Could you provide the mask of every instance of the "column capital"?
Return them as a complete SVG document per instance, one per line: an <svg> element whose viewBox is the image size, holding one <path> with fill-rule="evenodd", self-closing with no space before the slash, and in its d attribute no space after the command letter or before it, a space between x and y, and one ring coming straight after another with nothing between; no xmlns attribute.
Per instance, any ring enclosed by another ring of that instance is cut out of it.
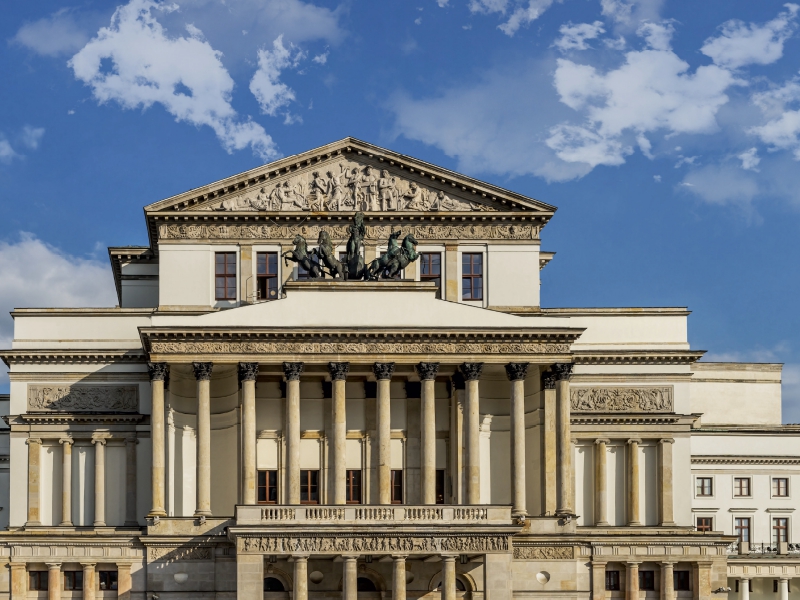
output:
<svg viewBox="0 0 800 600"><path fill-rule="evenodd" d="M210 380L213 367L213 363L209 362L193 362L192 365L194 372L197 381L208 381Z"/></svg>
<svg viewBox="0 0 800 600"><path fill-rule="evenodd" d="M564 380L569 381L572 375L574 364L572 363L555 363L552 365L552 369L555 373L556 381L562 381Z"/></svg>
<svg viewBox="0 0 800 600"><path fill-rule="evenodd" d="M310 554L293 554L290 556L290 560L296 562L300 562L309 560Z"/></svg>
<svg viewBox="0 0 800 600"><path fill-rule="evenodd" d="M674 567L677 563L677 561L671 561L668 560L664 561L659 561L659 564L665 567Z"/></svg>
<svg viewBox="0 0 800 600"><path fill-rule="evenodd" d="M440 556L442 560L443 561L447 562L454 561L459 558L459 554L441 554Z"/></svg>
<svg viewBox="0 0 800 600"><path fill-rule="evenodd" d="M329 362L328 366L330 375L333 381L340 380L346 380L347 376L349 372L350 362Z"/></svg>
<svg viewBox="0 0 800 600"><path fill-rule="evenodd" d="M74 439L68 437L59 439L59 443L62 444L66 445L70 445L74 444Z"/></svg>
<svg viewBox="0 0 800 600"><path fill-rule="evenodd" d="M96 438L92 438L91 441L92 444L98 444L103 445L103 446L107 444L107 439L102 437L98 437Z"/></svg>
<svg viewBox="0 0 800 600"><path fill-rule="evenodd" d="M420 380L435 380L438 374L440 363L438 362L420 362L415 367L415 368Z"/></svg>
<svg viewBox="0 0 800 600"><path fill-rule="evenodd" d="M41 445L42 443L42 438L30 437L25 440L25 443L29 445L33 444L37 444Z"/></svg>
<svg viewBox="0 0 800 600"><path fill-rule="evenodd" d="M599 438L594 441L594 442L596 445L603 444L609 444L610 442L610 440L606 438Z"/></svg>
<svg viewBox="0 0 800 600"><path fill-rule="evenodd" d="M45 563L49 570L56 570L56 569L60 570L62 566L62 562L47 562Z"/></svg>
<svg viewBox="0 0 800 600"><path fill-rule="evenodd" d="M524 380L527 374L529 363L507 363L505 367L506 374L509 380L512 381Z"/></svg>
<svg viewBox="0 0 800 600"><path fill-rule="evenodd" d="M356 554L342 554L341 557L343 560L347 562L352 561L357 561L360 555Z"/></svg>
<svg viewBox="0 0 800 600"><path fill-rule="evenodd" d="M674 438L663 438L658 440L659 445L660 444L674 444L675 442Z"/></svg>
<svg viewBox="0 0 800 600"><path fill-rule="evenodd" d="M748 576L743 575L739 577L740 580L745 581L749 581L754 578L753 577L748 575Z"/></svg>
<svg viewBox="0 0 800 600"><path fill-rule="evenodd" d="M643 562L641 561L625 561L625 565L631 567L640 565Z"/></svg>
<svg viewBox="0 0 800 600"><path fill-rule="evenodd" d="M637 445L642 443L642 440L638 438L630 438L632 439L628 439L626 442L628 445L637 444Z"/></svg>
<svg viewBox="0 0 800 600"><path fill-rule="evenodd" d="M460 364L459 370L466 381L474 381L479 380L482 374L483 364L485 363L465 363Z"/></svg>
<svg viewBox="0 0 800 600"><path fill-rule="evenodd" d="M543 372L541 376L542 382L542 390L555 390L556 374L553 370L549 370Z"/></svg>
<svg viewBox="0 0 800 600"><path fill-rule="evenodd" d="M139 441L138 437L134 436L129 436L125 438L125 441L126 445L129 444L134 444L134 445L139 443Z"/></svg>
<svg viewBox="0 0 800 600"><path fill-rule="evenodd" d="M389 380L392 378L395 368L395 363L393 362L383 363L375 362L372 367L373 372L377 380ZM346 365L343 376L334 376L333 368L331 366L331 373L332 379L345 379L349 370L349 363L332 363L330 364Z"/></svg>
<svg viewBox="0 0 800 600"><path fill-rule="evenodd" d="M408 554L392 554L391 556L393 560L397 561L402 560L407 560L409 556Z"/></svg>
<svg viewBox="0 0 800 600"><path fill-rule="evenodd" d="M287 381L296 381L300 379L300 376L304 369L304 362L284 362L283 365L284 376Z"/></svg>
<svg viewBox="0 0 800 600"><path fill-rule="evenodd" d="M150 362L147 363L149 375L151 381L164 381L168 375L168 364L164 362L158 362L156 363Z"/></svg>
<svg viewBox="0 0 800 600"><path fill-rule="evenodd" d="M606 567L609 561L605 559L599 559L593 558L590 564L594 567Z"/></svg>
<svg viewBox="0 0 800 600"><path fill-rule="evenodd" d="M84 567L94 567L98 564L95 562L80 562L79 564Z"/></svg>
<svg viewBox="0 0 800 600"><path fill-rule="evenodd" d="M256 381L259 369L259 363L255 362L240 362L238 365L238 379L240 387L243 381Z"/></svg>

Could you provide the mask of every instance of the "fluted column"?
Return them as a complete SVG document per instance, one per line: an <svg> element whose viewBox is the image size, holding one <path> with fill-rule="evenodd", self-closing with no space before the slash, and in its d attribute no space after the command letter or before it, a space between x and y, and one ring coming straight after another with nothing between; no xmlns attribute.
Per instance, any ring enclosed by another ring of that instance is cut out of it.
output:
<svg viewBox="0 0 800 600"><path fill-rule="evenodd" d="M48 570L48 589L47 596L48 600L61 600L62 590L62 580L63 578L61 569L62 563L46 563Z"/></svg>
<svg viewBox="0 0 800 600"><path fill-rule="evenodd" d="M661 562L661 575L660 596L660 600L674 600L675 596L674 585L674 562Z"/></svg>
<svg viewBox="0 0 800 600"><path fill-rule="evenodd" d="M391 503L391 462L390 441L391 437L390 420L390 384L396 363L373 363L373 372L377 380L376 414L378 457L377 471L378 489L378 504L387 505Z"/></svg>
<svg viewBox="0 0 800 600"><path fill-rule="evenodd" d="M406 600L406 555L393 555L393 575L392 600Z"/></svg>
<svg viewBox="0 0 800 600"><path fill-rule="evenodd" d="M138 439L135 437L129 437L125 439L126 447L126 509L125 526L138 526L137 507L137 449Z"/></svg>
<svg viewBox="0 0 800 600"><path fill-rule="evenodd" d="M541 442L542 464L543 507L542 514L547 515L552 515L556 514L558 491L557 458L557 426L555 393L556 377L554 371L545 371L541 377L543 417L543 429Z"/></svg>
<svg viewBox="0 0 800 600"><path fill-rule="evenodd" d="M242 423L243 457L242 461L243 501L244 505L253 505L257 504L256 483L256 419L255 390L258 371L258 363L238 363L238 376L242 392Z"/></svg>
<svg viewBox="0 0 800 600"><path fill-rule="evenodd" d="M213 363L208 362L202 363L196 362L192 364L197 382L197 418L196 441L196 505L195 516L211 516L211 490L210 473L211 467L210 460L211 456L210 451L211 434L210 421L210 381Z"/></svg>
<svg viewBox="0 0 800 600"><path fill-rule="evenodd" d="M105 450L106 440L101 438L91 440L95 447L94 496L94 520L93 525L96 527L106 525L105 520Z"/></svg>
<svg viewBox="0 0 800 600"><path fill-rule="evenodd" d="M96 594L95 586L96 572L96 563L92 562L81 563L83 570L83 591L82 600L95 600Z"/></svg>
<svg viewBox="0 0 800 600"><path fill-rule="evenodd" d="M443 566L442 575L442 600L455 600L456 596L456 556L452 555L442 555Z"/></svg>
<svg viewBox="0 0 800 600"><path fill-rule="evenodd" d="M607 449L608 439L597 439L595 442L595 482L594 502L595 516L595 526L608 526L608 509L607 505L608 501L607 466Z"/></svg>
<svg viewBox="0 0 800 600"><path fill-rule="evenodd" d="M351 555L343 556L344 571L343 582L343 600L357 600L357 556Z"/></svg>
<svg viewBox="0 0 800 600"><path fill-rule="evenodd" d="M750 596L750 578L740 578L739 583L739 596L740 600L749 600Z"/></svg>
<svg viewBox="0 0 800 600"><path fill-rule="evenodd" d="M329 370L332 381L332 410L333 432L333 504L343 506L346 502L346 406L345 383L349 368L349 362L329 362Z"/></svg>
<svg viewBox="0 0 800 600"><path fill-rule="evenodd" d="M628 526L641 526L640 518L639 473L639 449L640 439L629 439L627 443L627 496L628 500L627 513L627 522Z"/></svg>
<svg viewBox="0 0 800 600"><path fill-rule="evenodd" d="M570 386L569 382L572 374L573 364L569 363L557 363L552 366L556 377L556 415L557 437L558 490L556 514L561 515L573 515L575 511L571 501L573 482L572 454L570 416L571 411L570 404Z"/></svg>
<svg viewBox="0 0 800 600"><path fill-rule="evenodd" d="M675 440L671 438L660 439L658 446L658 466L659 514L659 522L661 526L674 526L673 495L673 467L672 448Z"/></svg>
<svg viewBox="0 0 800 600"><path fill-rule="evenodd" d="M300 376L304 368L304 362L284 362L283 367L286 384L286 474L287 504L294 505L300 503Z"/></svg>
<svg viewBox="0 0 800 600"><path fill-rule="evenodd" d="M626 562L626 585L625 600L639 600L639 562Z"/></svg>
<svg viewBox="0 0 800 600"><path fill-rule="evenodd" d="M151 443L152 447L151 466L151 509L147 516L166 516L165 505L165 434L164 411L164 397L165 381L168 374L168 364L163 363L149 363L148 367L151 383Z"/></svg>
<svg viewBox="0 0 800 600"><path fill-rule="evenodd" d="M30 437L25 441L28 445L28 506L26 526L36 526L41 525L41 511L40 507L41 499L40 491L41 481L41 452L42 440L37 438Z"/></svg>
<svg viewBox="0 0 800 600"><path fill-rule="evenodd" d="M432 505L436 503L436 486L435 482L436 468L435 380L438 374L439 366L438 362L417 363L416 370L421 381L421 413L420 417L421 431L420 463L421 473L421 503L427 505Z"/></svg>
<svg viewBox="0 0 800 600"><path fill-rule="evenodd" d="M308 574L307 570L308 564L308 555L293 555L294 567L293 571L294 585L294 589L293 600L308 600Z"/></svg>
<svg viewBox="0 0 800 600"><path fill-rule="evenodd" d="M65 438L60 440L62 447L62 500L61 504L62 510L62 518L60 526L73 526L71 505L72 493L72 446L75 441L70 438Z"/></svg>
<svg viewBox="0 0 800 600"><path fill-rule="evenodd" d="M511 480L512 502L512 515L519 517L527 514L526 496L525 431L524 381L527 374L529 363L509 363L505 365L506 375L511 383L511 430L510 434L511 442Z"/></svg>
<svg viewBox="0 0 800 600"><path fill-rule="evenodd" d="M465 442L466 452L465 469L466 491L466 504L472 505L479 504L481 500L480 495L480 413L479 380L482 373L483 363L463 363L460 368L462 374L465 380L466 393L465 420Z"/></svg>

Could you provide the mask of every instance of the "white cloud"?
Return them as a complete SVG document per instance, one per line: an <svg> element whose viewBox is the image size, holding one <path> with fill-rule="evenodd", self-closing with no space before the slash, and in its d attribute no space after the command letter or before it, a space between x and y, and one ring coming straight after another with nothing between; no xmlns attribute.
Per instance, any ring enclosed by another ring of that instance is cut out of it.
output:
<svg viewBox="0 0 800 600"><path fill-rule="evenodd" d="M732 205L748 209L753 200L761 191L758 182L752 177L744 173L738 168L731 165L708 165L689 172L683 180L682 185L701 199L711 204L722 205Z"/></svg>
<svg viewBox="0 0 800 600"><path fill-rule="evenodd" d="M320 65L325 65L327 62L329 54L329 51L326 50L324 53L317 55L312 58L312 61Z"/></svg>
<svg viewBox="0 0 800 600"><path fill-rule="evenodd" d="M645 21L658 21L660 18L660 11L663 4L664 0L601 0L601 9L603 16L607 17L619 27L628 30L633 30L637 28L639 24Z"/></svg>
<svg viewBox="0 0 800 600"><path fill-rule="evenodd" d="M556 152L557 156L568 163L584 163L593 168L598 165L617 166L625 163L625 156L632 154L633 150L630 146L624 145L618 140L603 136L585 127L570 125L560 125L551 129L551 134L546 141L547 145Z"/></svg>
<svg viewBox="0 0 800 600"><path fill-rule="evenodd" d="M7 139L0 137L0 163L8 164L15 158L19 156L15 151Z"/></svg>
<svg viewBox="0 0 800 600"><path fill-rule="evenodd" d="M24 125L21 135L21 143L26 147L31 150L37 149L42 138L45 132L45 128L36 128L28 125Z"/></svg>
<svg viewBox="0 0 800 600"><path fill-rule="evenodd" d="M761 159L757 156L757 148L753 147L748 150L742 153L737 156L742 162L742 168L746 170L758 171L757 167L759 164Z"/></svg>
<svg viewBox="0 0 800 600"><path fill-rule="evenodd" d="M596 39L601 34L605 32L601 21L596 21L592 23L584 23L576 24L568 23L561 26L559 30L561 37L556 40L553 45L562 52L566 52L570 50L585 50L591 47L585 41L592 39Z"/></svg>
<svg viewBox="0 0 800 600"><path fill-rule="evenodd" d="M442 8L446 7L449 3L449 0L436 0L438 6Z"/></svg>
<svg viewBox="0 0 800 600"><path fill-rule="evenodd" d="M250 90L258 101L262 112L271 116L276 116L279 110L287 106L295 100L295 94L293 90L279 80L282 70L297 64L302 57L300 53L283 45L283 36L279 36L274 40L272 51L262 49L258 51L258 68L250 83ZM287 114L287 122L292 122L296 118Z"/></svg>
<svg viewBox="0 0 800 600"><path fill-rule="evenodd" d="M710 57L716 64L730 69L734 69L751 64L768 65L782 58L784 42L793 34L797 27L797 14L800 7L796 4L784 4L787 10L762 26L753 23L747 24L739 20L730 20L720 26L721 35L707 39L700 51Z"/></svg>
<svg viewBox="0 0 800 600"><path fill-rule="evenodd" d="M36 150L45 132L45 128L37 128L29 125L25 125L16 136L12 136L15 141L13 146L9 139L0 131L0 163L9 164L15 159L23 159L25 154L21 154L14 146L19 147L21 146L28 150Z"/></svg>
<svg viewBox="0 0 800 600"><path fill-rule="evenodd" d="M33 22L23 24L11 40L13 42L26 47L41 55L54 56L73 53L82 47L88 40L89 36L83 25L79 24L73 11L67 8L63 8L50 16Z"/></svg>
<svg viewBox="0 0 800 600"><path fill-rule="evenodd" d="M419 17L415 19L414 22L416 25L420 25L422 23L422 19L423 18Z"/></svg>
<svg viewBox="0 0 800 600"><path fill-rule="evenodd" d="M661 175L654 175L653 178L655 182L660 183L662 179Z"/></svg>
<svg viewBox="0 0 800 600"><path fill-rule="evenodd" d="M523 26L528 25L537 19L553 4L553 0L470 0L469 9L474 13L482 13L486 14L499 13L507 17L506 21L497 27L511 38Z"/></svg>
<svg viewBox="0 0 800 600"><path fill-rule="evenodd" d="M44 243L30 234L22 233L16 242L0 241L0 280L4 282L0 289L0 347L9 347L13 334L13 322L8 313L14 308L55 306L64 307L114 306L117 302L110 268L104 263L72 256ZM0 363L0 386L7 381L5 366Z"/></svg>
<svg viewBox="0 0 800 600"><path fill-rule="evenodd" d="M170 37L163 26L156 20L156 14L176 10L174 5L167 6L151 0L131 0L128 4L117 8L108 27L104 27L68 62L77 78L91 87L95 99L101 103L114 100L126 109L147 108L158 102L179 121L185 121L197 126L206 125L212 128L225 149L229 152L249 147L265 161L278 155L273 139L254 121L240 119L230 103L234 83L221 61L220 53L196 35L188 37Z"/></svg>
<svg viewBox="0 0 800 600"><path fill-rule="evenodd" d="M686 157L682 155L678 157L679 159L674 166L675 169L677 169L684 165L693 165L699 157L697 156Z"/></svg>
<svg viewBox="0 0 800 600"><path fill-rule="evenodd" d="M764 143L768 145L774 150L791 150L796 160L800 160L800 109L790 107L800 105L800 84L796 78L780 87L753 95L753 103L760 108L767 120L763 125L751 127L748 132L758 137Z"/></svg>

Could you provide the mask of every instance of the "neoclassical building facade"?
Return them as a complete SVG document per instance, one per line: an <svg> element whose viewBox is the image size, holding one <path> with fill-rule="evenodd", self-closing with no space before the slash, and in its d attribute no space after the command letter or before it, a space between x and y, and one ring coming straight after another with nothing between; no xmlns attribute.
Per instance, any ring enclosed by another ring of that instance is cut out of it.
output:
<svg viewBox="0 0 800 600"><path fill-rule="evenodd" d="M0 399L8 428L0 434L0 525L7 528L0 536L0 598L345 600L391 598L395 600L656 599L769 596L800 599L800 525L792 521L800 486L800 427L781 425L780 365L708 363L688 344L685 308L541 308L540 273L555 255L540 248L542 232L556 210L548 204L349 137L144 207L150 245L108 249L120 305L105 309L16 309L13 346L0 354L9 368L10 396Z"/></svg>

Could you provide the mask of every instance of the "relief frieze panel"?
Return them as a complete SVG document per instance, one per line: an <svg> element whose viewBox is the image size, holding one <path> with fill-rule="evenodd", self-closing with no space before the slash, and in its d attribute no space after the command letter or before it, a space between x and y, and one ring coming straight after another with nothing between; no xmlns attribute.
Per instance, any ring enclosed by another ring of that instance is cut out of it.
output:
<svg viewBox="0 0 800 600"><path fill-rule="evenodd" d="M134 385L117 386L113 385L100 385L96 386L80 385L28 385L27 407L29 411L53 411L64 412L87 411L137 412L138 408L138 386Z"/></svg>
<svg viewBox="0 0 800 600"><path fill-rule="evenodd" d="M513 549L513 559L546 560L565 560L574 558L574 549L570 546L515 546Z"/></svg>
<svg viewBox="0 0 800 600"><path fill-rule="evenodd" d="M246 553L321 553L325 554L346 553L369 553L374 554L398 552L410 553L467 552L484 552L497 553L508 552L510 545L508 536L491 535L479 536L418 536L391 535L387 536L321 537L315 536L294 536L246 537L238 539L238 551Z"/></svg>
<svg viewBox="0 0 800 600"><path fill-rule="evenodd" d="M150 547L148 553L148 559L151 561L158 561L171 562L185 560L212 560L212 547Z"/></svg>
<svg viewBox="0 0 800 600"><path fill-rule="evenodd" d="M663 387L572 387L570 391L571 409L576 412L631 412L668 413L674 411L673 386Z"/></svg>

